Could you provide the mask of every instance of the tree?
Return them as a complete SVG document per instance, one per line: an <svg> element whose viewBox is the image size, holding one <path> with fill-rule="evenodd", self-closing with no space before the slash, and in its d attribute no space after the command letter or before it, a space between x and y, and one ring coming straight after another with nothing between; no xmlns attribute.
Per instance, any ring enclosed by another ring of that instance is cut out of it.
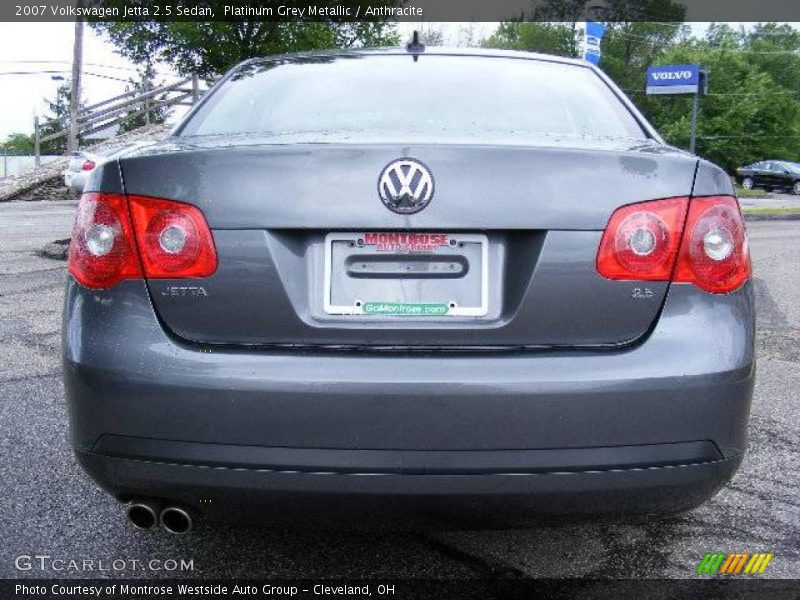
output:
<svg viewBox="0 0 800 600"><path fill-rule="evenodd" d="M126 132L148 124L164 123L168 117L170 112L168 108L163 106L152 108L148 108L152 104L164 99L165 95L152 97L147 101L148 111L140 112L145 106L141 105L133 107L126 117L120 124L120 131ZM138 79L131 79L126 88L126 92L134 94L142 94L159 87L155 82L156 71L151 60L138 70Z"/></svg>
<svg viewBox="0 0 800 600"><path fill-rule="evenodd" d="M464 23L459 28L456 40L455 45L459 47L480 47L482 44L482 40L479 36L475 23Z"/></svg>
<svg viewBox="0 0 800 600"><path fill-rule="evenodd" d="M4 151L10 155L15 155L19 156L24 155L32 155L34 152L34 142L33 137L22 133L15 133L7 136L6 140L0 145Z"/></svg>
<svg viewBox="0 0 800 600"><path fill-rule="evenodd" d="M483 47L531 51L556 55L573 57L577 56L578 49L575 31L572 26L560 23L512 21L501 23L493 34L482 43Z"/></svg>
<svg viewBox="0 0 800 600"><path fill-rule="evenodd" d="M46 116L40 128L40 133L42 137L69 130L70 104L72 93L72 85L71 81L66 81L57 88L55 98L51 100L45 99L51 114ZM42 154L60 155L65 153L67 149L67 140L66 135L58 138L41 143L41 149Z"/></svg>
<svg viewBox="0 0 800 600"><path fill-rule="evenodd" d="M704 36L705 44L711 48L722 48L735 49L740 47L742 40L742 34L733 29L728 23L711 23Z"/></svg>
<svg viewBox="0 0 800 600"><path fill-rule="evenodd" d="M749 52L725 44L717 47L715 39L700 41L691 41L666 50L659 58L659 64L698 63L708 68L711 74L710 95L701 97L698 124L697 153L719 164L731 172L738 166L767 158L778 158L794 161L800 160L800 98L791 90L774 80L768 69L762 68ZM687 147L690 134L690 97L647 98L645 112L669 143L682 147Z"/></svg>
<svg viewBox="0 0 800 600"><path fill-rule="evenodd" d="M691 96L646 96L644 88L646 68L651 65L674 64L699 64L709 69L711 74L710 95L701 97L698 125L697 152L731 171L740 165L770 158L800 161L800 50L800 32L785 24L759 24L749 31L724 24L712 24L700 39L692 37L691 30L680 22L636 22L611 22L602 43L603 52L600 66L632 99L669 143L686 149L689 145L691 105ZM571 56L569 25L558 23L533 23L513 22L501 24L484 45L539 51ZM663 2L658 11L670 10L669 5Z"/></svg>
<svg viewBox="0 0 800 600"><path fill-rule="evenodd" d="M762 71L769 74L775 82L792 91L800 94L800 32L787 24L766 23L757 25L743 36L744 40L743 47L747 52L748 59Z"/></svg>
<svg viewBox="0 0 800 600"><path fill-rule="evenodd" d="M608 20L607 33L603 41L603 66L617 67L618 74L631 74L631 69L644 73L648 60L676 36L680 32L689 30L681 28L686 9L670 0L615 0L610 3L605 15ZM585 0L539 0L534 13L536 21L513 21L500 24L495 33L484 41L484 46L511 49L524 50L577 58L581 54L580 39L581 23L592 16L587 13ZM611 57L617 58L616 64L609 64Z"/></svg>
<svg viewBox="0 0 800 600"><path fill-rule="evenodd" d="M681 22L685 19L686 7L672 0L609 0L596 8L592 8L586 0L535 0L532 20L568 23L575 23L589 20L620 23L625 22Z"/></svg>
<svg viewBox="0 0 800 600"><path fill-rule="evenodd" d="M427 46L443 46L443 33L442 29L429 26L422 26L419 31L419 36L420 42Z"/></svg>
<svg viewBox="0 0 800 600"><path fill-rule="evenodd" d="M602 54L600 66L620 87L630 93L639 91L643 92L646 71L648 66L656 63L665 50L675 45L688 36L690 30L683 23L627 22L629 23L610 23L602 42Z"/></svg>
<svg viewBox="0 0 800 600"><path fill-rule="evenodd" d="M333 21L196 22L114 22L93 24L94 28L107 34L120 53L134 62L141 64L150 60L163 61L172 65L184 76L196 74L204 78L216 78L241 61L254 57L291 52L366 46L395 45L399 43L395 25L386 21L374 22L349 22ZM363 0L349 0L340 4L352 6L369 5L377 6L394 5L394 0L367 2ZM279 0L263 0L258 6L276 6L286 3ZM336 4L331 0L317 2L319 6Z"/></svg>

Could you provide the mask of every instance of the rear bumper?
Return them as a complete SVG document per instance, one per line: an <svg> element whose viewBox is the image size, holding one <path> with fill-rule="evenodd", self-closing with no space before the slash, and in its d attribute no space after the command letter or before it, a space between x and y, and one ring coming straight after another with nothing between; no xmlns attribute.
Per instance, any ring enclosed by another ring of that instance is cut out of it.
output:
<svg viewBox="0 0 800 600"><path fill-rule="evenodd" d="M501 503L505 513L655 512L688 508L714 493L733 474L744 452L754 373L753 344L753 303L751 283L727 296L708 296L689 286L673 284L661 317L646 342L620 351L439 355L202 350L184 346L163 333L142 282L126 281L109 291L91 292L69 280L65 308L65 384L69 403L73 444L82 465L100 485L120 499L141 496L168 498L211 514L236 503L261 501L305 508L307 499L317 507L356 506L355 498L378 499L382 509L400 502L417 510L462 506L472 512L492 514Z"/></svg>
<svg viewBox="0 0 800 600"><path fill-rule="evenodd" d="M172 463L77 452L79 462L98 484L120 499L151 498L189 507L211 520L252 519L271 525L302 525L395 523L518 526L551 516L630 515L679 511L691 508L714 494L734 473L742 457L720 458L708 462L581 471L462 474L361 473L298 471Z"/></svg>

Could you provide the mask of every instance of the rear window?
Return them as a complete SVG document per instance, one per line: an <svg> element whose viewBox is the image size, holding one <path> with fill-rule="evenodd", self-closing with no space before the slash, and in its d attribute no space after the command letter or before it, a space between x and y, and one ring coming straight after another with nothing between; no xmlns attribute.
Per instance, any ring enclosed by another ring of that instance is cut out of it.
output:
<svg viewBox="0 0 800 600"><path fill-rule="evenodd" d="M478 142L519 141L542 136L562 136L643 139L647 137L632 115L597 74L585 67L534 60L461 56L421 55L416 63L410 55L355 55L262 62L244 66L221 86L181 129L180 136L255 134L279 137L300 135L323 141L325 137L424 141L435 142L452 137Z"/></svg>

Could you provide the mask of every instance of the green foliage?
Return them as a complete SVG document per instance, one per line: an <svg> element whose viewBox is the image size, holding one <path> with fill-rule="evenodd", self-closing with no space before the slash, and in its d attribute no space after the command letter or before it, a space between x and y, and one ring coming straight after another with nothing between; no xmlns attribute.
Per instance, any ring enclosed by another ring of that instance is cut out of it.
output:
<svg viewBox="0 0 800 600"><path fill-rule="evenodd" d="M601 67L624 90L643 90L647 67L657 62L664 49L678 44L688 36L688 28L680 23L633 22L610 24L602 42L602 52Z"/></svg>
<svg viewBox="0 0 800 600"><path fill-rule="evenodd" d="M148 124L155 124L164 123L169 115L169 108L163 106L152 108L149 107L166 98L165 94L148 99L147 106L143 105L133 107L120 124L120 131L126 132ZM148 61L143 67L138 70L138 79L131 79L126 87L126 92L141 94L158 87L164 83L157 84L155 80L156 74L152 62ZM139 112L146 108L150 109L145 112Z"/></svg>
<svg viewBox="0 0 800 600"><path fill-rule="evenodd" d="M531 22L513 21L499 24L498 29L481 44L486 47L528 51L574 57L578 56L578 44L574 24L542 22Z"/></svg>
<svg viewBox="0 0 800 600"><path fill-rule="evenodd" d="M769 74L773 79L784 87L795 92L800 92L800 36L800 31L786 24L765 23L757 25L743 37L742 45L753 52L747 58L762 71Z"/></svg>
<svg viewBox="0 0 800 600"><path fill-rule="evenodd" d="M32 155L34 152L34 142L33 137L22 133L15 133L7 136L6 139L0 146L7 154L16 156L27 155Z"/></svg>
<svg viewBox="0 0 800 600"><path fill-rule="evenodd" d="M253 21L200 23L194 22L152 22L137 22L96 23L92 25L96 30L106 33L122 55L139 64L149 61L162 61L172 65L184 76L196 74L204 78L218 77L239 62L250 58L281 53L366 46L396 45L399 41L394 24L388 22L300 21L260 22ZM350 0L342 4L353 6L365 5L380 6L394 5L393 1L373 2ZM258 2L259 6L276 6L286 3L278 0ZM322 1L316 5L334 5L332 1Z"/></svg>
<svg viewBox="0 0 800 600"><path fill-rule="evenodd" d="M603 6L593 10L587 0L537 0L534 4L534 20L541 22L545 21L566 23L573 25L589 20L618 23L623 22L640 22L644 21L663 22L681 22L685 19L686 7L671 0L610 0Z"/></svg>
<svg viewBox="0 0 800 600"><path fill-rule="evenodd" d="M727 46L715 47L706 41L668 48L659 58L659 63L700 63L711 71L710 95L700 98L697 151L732 172L738 166L769 158L777 158L794 161L800 160L800 97L774 80L771 74L761 69L748 53ZM668 142L683 147L688 146L690 134L690 99L686 97L652 97L644 99L639 98L645 105L645 110Z"/></svg>
<svg viewBox="0 0 800 600"><path fill-rule="evenodd" d="M689 28L673 18L671 22L611 22L603 40L601 68L628 94L669 143L684 148L689 146L691 110L691 96L647 96L644 91L646 70L649 65L696 63L710 69L710 94L700 98L697 152L732 172L738 166L770 158L800 161L800 32L787 24L762 23L747 31L724 24L712 24L701 40L691 37ZM570 23L540 23L511 22L500 24L497 30L483 42L485 46L535 51L566 56L576 56L578 52ZM649 11L665 14L676 9L668 0L659 3L650 2Z"/></svg>
<svg viewBox="0 0 800 600"><path fill-rule="evenodd" d="M42 121L40 128L41 137L68 130L69 126L70 108L72 93L72 84L70 80L58 86L55 98L51 100L45 99L48 105L50 113ZM67 136L61 137L41 143L41 154L59 155L67 152Z"/></svg>

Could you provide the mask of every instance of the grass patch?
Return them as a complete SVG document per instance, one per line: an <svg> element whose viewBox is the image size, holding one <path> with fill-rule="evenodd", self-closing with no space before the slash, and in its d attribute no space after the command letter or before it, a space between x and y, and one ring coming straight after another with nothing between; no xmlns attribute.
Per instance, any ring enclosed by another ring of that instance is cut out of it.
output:
<svg viewBox="0 0 800 600"><path fill-rule="evenodd" d="M742 207L743 214L748 215L800 215L800 207Z"/></svg>
<svg viewBox="0 0 800 600"><path fill-rule="evenodd" d="M744 188L736 186L736 192L739 197L768 197L769 193L763 190L757 189L752 189L748 190Z"/></svg>

